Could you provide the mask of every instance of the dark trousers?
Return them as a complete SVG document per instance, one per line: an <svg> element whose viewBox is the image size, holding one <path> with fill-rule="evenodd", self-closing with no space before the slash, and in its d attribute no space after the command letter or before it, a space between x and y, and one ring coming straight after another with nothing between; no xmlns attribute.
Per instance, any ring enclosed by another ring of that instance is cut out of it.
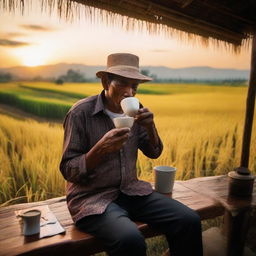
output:
<svg viewBox="0 0 256 256"><path fill-rule="evenodd" d="M103 214L88 216L77 222L78 228L101 239L105 245L109 255L118 256L146 256L146 246L144 238L133 221L140 221L146 223L152 228L161 232L166 236L169 245L171 256L203 256L202 247L201 222L199 217L196 212L175 200L154 191L152 194L145 196L129 196L121 193L117 199L109 205Z"/></svg>

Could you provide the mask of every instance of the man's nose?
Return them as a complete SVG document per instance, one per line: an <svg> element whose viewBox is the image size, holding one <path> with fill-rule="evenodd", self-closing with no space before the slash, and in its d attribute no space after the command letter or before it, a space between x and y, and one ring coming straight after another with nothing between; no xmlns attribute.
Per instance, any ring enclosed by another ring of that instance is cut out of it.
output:
<svg viewBox="0 0 256 256"><path fill-rule="evenodd" d="M133 97L134 95L134 91L132 87L127 87L125 91L125 92L124 96L127 97Z"/></svg>

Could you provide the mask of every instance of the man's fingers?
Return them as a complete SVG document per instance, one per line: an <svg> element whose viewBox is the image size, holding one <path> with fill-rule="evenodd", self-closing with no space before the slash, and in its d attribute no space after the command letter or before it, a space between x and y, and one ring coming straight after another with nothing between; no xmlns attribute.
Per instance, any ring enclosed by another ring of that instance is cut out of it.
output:
<svg viewBox="0 0 256 256"><path fill-rule="evenodd" d="M114 144L117 143L122 143L128 139L129 137L129 133L126 133L121 135L113 137L111 141L110 142Z"/></svg>
<svg viewBox="0 0 256 256"><path fill-rule="evenodd" d="M125 141L129 138L129 134L127 134L129 133L125 134L121 136L120 136L117 138L120 142Z"/></svg>
<svg viewBox="0 0 256 256"><path fill-rule="evenodd" d="M115 138L115 139L112 140L110 147L115 148L117 150L121 149L125 144L127 141L129 136L125 134L125 135L120 136Z"/></svg>
<svg viewBox="0 0 256 256"><path fill-rule="evenodd" d="M114 131L115 135L122 136L124 134L126 134L130 132L130 128L126 127L128 128L115 128Z"/></svg>
<svg viewBox="0 0 256 256"><path fill-rule="evenodd" d="M143 113L139 115L136 116L136 120L140 120L139 121L149 118L152 118L153 116L154 115L150 112L147 112Z"/></svg>
<svg viewBox="0 0 256 256"><path fill-rule="evenodd" d="M149 109L147 108L141 108L138 110L138 114L139 113L149 112Z"/></svg>

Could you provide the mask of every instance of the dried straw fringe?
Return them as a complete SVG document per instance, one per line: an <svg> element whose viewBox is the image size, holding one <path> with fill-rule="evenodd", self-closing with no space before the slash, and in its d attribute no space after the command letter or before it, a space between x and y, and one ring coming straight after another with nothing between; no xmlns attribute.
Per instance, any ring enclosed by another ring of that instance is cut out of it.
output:
<svg viewBox="0 0 256 256"><path fill-rule="evenodd" d="M221 48L236 54L240 52L242 47L248 49L251 44L252 37L248 35L245 39L242 40L241 45L237 45L207 36L201 36L192 33L188 33L160 23L162 17L156 17L156 21L159 18L159 23L154 23L137 19L127 16L125 16L105 10L78 3L71 0L41 0L37 2L41 3L41 10L51 14L57 9L59 17L70 22L84 18L92 24L97 24L99 23L121 28L127 31L147 32L148 34L162 36L169 38L173 38L174 37L183 42L198 45L202 45L207 48L210 44L214 48ZM31 8L33 0L0 0L0 9L15 13L16 11L20 11L23 15L25 8Z"/></svg>

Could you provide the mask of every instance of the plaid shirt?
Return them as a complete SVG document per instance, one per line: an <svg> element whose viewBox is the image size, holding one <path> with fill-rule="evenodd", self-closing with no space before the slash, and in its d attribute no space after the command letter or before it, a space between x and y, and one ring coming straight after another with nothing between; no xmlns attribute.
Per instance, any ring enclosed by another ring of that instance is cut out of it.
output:
<svg viewBox="0 0 256 256"><path fill-rule="evenodd" d="M138 180L136 170L136 165L138 150L139 148L148 158L156 158L161 154L163 147L160 138L158 147L153 147L150 143L146 132L144 128L135 122L131 130L129 138L121 150L104 156L100 164L94 170L87 171L85 156L88 151L110 130L114 128L114 124L110 118L105 112L103 103L104 91L100 95L88 97L79 101L70 109L65 118L64 125L64 138L63 153L60 165L60 170L62 174L67 181L67 199L68 207L74 222L76 222L86 216L90 215L103 213L109 203L116 199L120 192L129 195L147 195L152 193L152 186L147 182Z"/></svg>

